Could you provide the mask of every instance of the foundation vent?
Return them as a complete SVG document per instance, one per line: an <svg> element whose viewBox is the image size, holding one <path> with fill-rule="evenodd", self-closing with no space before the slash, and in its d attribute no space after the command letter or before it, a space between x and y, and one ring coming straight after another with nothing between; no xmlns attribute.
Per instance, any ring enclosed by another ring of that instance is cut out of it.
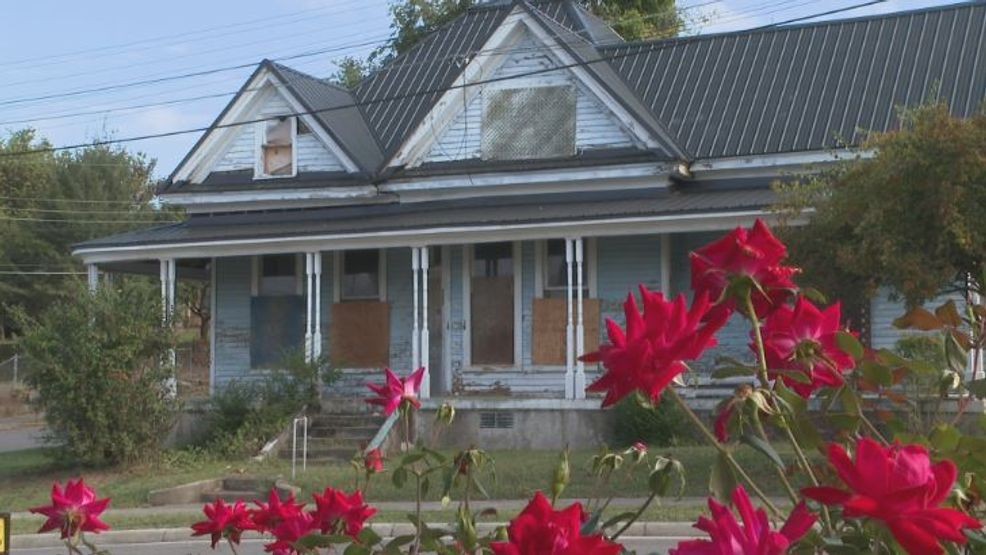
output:
<svg viewBox="0 0 986 555"><path fill-rule="evenodd" d="M514 426L514 416L512 412L498 411L486 411L480 413L480 429L512 429Z"/></svg>

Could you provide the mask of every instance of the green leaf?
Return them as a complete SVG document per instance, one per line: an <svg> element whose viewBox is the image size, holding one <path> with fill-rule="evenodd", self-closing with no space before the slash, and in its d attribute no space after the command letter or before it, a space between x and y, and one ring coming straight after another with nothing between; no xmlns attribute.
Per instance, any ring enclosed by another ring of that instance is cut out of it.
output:
<svg viewBox="0 0 986 555"><path fill-rule="evenodd" d="M986 398L986 378L982 378L967 382L966 387L970 393L979 399Z"/></svg>
<svg viewBox="0 0 986 555"><path fill-rule="evenodd" d="M408 466L413 464L425 458L426 454L422 452L415 453L406 454L402 459L400 466Z"/></svg>
<svg viewBox="0 0 986 555"><path fill-rule="evenodd" d="M295 542L295 546L310 550L318 548L327 548L337 544L351 543L353 540L350 536L342 535L309 534L302 537Z"/></svg>
<svg viewBox="0 0 986 555"><path fill-rule="evenodd" d="M783 468L784 464L778 453L776 451L770 444L758 436L747 433L740 437L741 442L752 447L764 455L779 468Z"/></svg>
<svg viewBox="0 0 986 555"><path fill-rule="evenodd" d="M953 451L958 447L959 443L962 438L962 434L953 426L945 424L940 424L932 430L928 439L933 447L941 452L946 452Z"/></svg>
<svg viewBox="0 0 986 555"><path fill-rule="evenodd" d="M426 497L430 487L430 479L426 477L422 479L420 484L422 497Z"/></svg>
<svg viewBox="0 0 986 555"><path fill-rule="evenodd" d="M406 482L408 477L408 473L405 467L399 467L393 471L392 476L392 482L395 487L399 489L403 488Z"/></svg>
<svg viewBox="0 0 986 555"><path fill-rule="evenodd" d="M862 344L856 336L846 331L838 331L836 337L836 341L839 348L851 356L856 360L861 360L864 356L865 350Z"/></svg>
<svg viewBox="0 0 986 555"><path fill-rule="evenodd" d="M604 530L622 521L628 520L634 517L636 513L633 511L628 511L616 515L603 523L601 528Z"/></svg>
<svg viewBox="0 0 986 555"><path fill-rule="evenodd" d="M816 304L828 304L828 300L826 295L817 289L812 287L806 287L801 289L801 294Z"/></svg>
<svg viewBox="0 0 986 555"><path fill-rule="evenodd" d="M384 549L388 552L392 551L399 553L399 549L403 546L410 544L415 540L415 535L400 535L402 536L397 536L387 543Z"/></svg>
<svg viewBox="0 0 986 555"><path fill-rule="evenodd" d="M721 366L716 368L712 371L711 376L714 379L724 379L733 377L748 376L752 376L756 374L756 370L754 367L743 365L730 365L726 366Z"/></svg>
<svg viewBox="0 0 986 555"><path fill-rule="evenodd" d="M871 383L887 387L893 385L893 375L891 369L874 361L868 360L864 360L860 365L860 370L864 378Z"/></svg>
<svg viewBox="0 0 986 555"><path fill-rule="evenodd" d="M358 538L360 542L365 545L372 546L377 544L382 541L382 537L370 527L368 525L359 533Z"/></svg>
<svg viewBox="0 0 986 555"><path fill-rule="evenodd" d="M730 463L727 459L725 454L720 452L717 457L712 467L710 477L709 490L717 499L724 503L729 503L732 494L736 487L737 483L736 477Z"/></svg>
<svg viewBox="0 0 986 555"><path fill-rule="evenodd" d="M372 555L372 550L370 547L361 545L356 543L352 543L343 551L343 555Z"/></svg>

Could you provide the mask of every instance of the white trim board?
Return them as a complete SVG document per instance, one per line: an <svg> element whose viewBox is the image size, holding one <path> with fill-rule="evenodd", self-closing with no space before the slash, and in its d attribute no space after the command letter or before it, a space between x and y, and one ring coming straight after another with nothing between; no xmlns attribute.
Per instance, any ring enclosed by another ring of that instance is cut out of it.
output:
<svg viewBox="0 0 986 555"><path fill-rule="evenodd" d="M264 254L309 252L315 250L336 250L491 242L534 239L562 236L605 236L680 232L729 230L738 226L749 226L757 217L774 222L778 216L767 209L753 209L726 213L720 212L663 215L626 218L610 218L586 221L568 221L531 224L470 226L455 226L414 230L376 231L368 232L268 238L253 238L187 243L80 248L73 251L73 255L80 256L85 264L166 258L199 258L237 256Z"/></svg>

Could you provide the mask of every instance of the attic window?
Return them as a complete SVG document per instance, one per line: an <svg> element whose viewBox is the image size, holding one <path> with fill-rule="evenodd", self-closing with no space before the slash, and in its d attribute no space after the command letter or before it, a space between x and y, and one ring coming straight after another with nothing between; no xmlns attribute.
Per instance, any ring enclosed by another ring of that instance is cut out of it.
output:
<svg viewBox="0 0 986 555"><path fill-rule="evenodd" d="M482 125L482 157L487 160L512 160L568 157L575 155L576 113L576 92L573 86L545 86L541 87L493 89L483 92L484 106Z"/></svg>
<svg viewBox="0 0 986 555"><path fill-rule="evenodd" d="M283 117L278 119L270 120L260 123L262 131L258 175L264 177L289 177L295 175L295 157L294 144L297 131L297 120L293 117Z"/></svg>

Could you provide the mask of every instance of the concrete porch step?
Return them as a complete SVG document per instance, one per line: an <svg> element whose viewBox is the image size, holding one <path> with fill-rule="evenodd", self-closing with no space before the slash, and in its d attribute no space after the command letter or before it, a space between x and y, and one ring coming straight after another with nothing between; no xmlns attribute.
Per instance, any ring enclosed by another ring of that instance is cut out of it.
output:
<svg viewBox="0 0 986 555"><path fill-rule="evenodd" d="M357 439L372 438L380 428L380 425L372 424L374 425L366 425L338 426L324 425L314 426L309 429L309 436L321 438L352 438Z"/></svg>
<svg viewBox="0 0 986 555"><path fill-rule="evenodd" d="M386 420L382 416L371 414L329 414L321 413L312 417L310 421L310 428L325 427L380 426Z"/></svg>
<svg viewBox="0 0 986 555"><path fill-rule="evenodd" d="M266 496L255 490L230 490L224 489L215 491L205 492L201 496L202 503L211 503L221 499L229 504L240 500L250 504L253 500L265 498Z"/></svg>

